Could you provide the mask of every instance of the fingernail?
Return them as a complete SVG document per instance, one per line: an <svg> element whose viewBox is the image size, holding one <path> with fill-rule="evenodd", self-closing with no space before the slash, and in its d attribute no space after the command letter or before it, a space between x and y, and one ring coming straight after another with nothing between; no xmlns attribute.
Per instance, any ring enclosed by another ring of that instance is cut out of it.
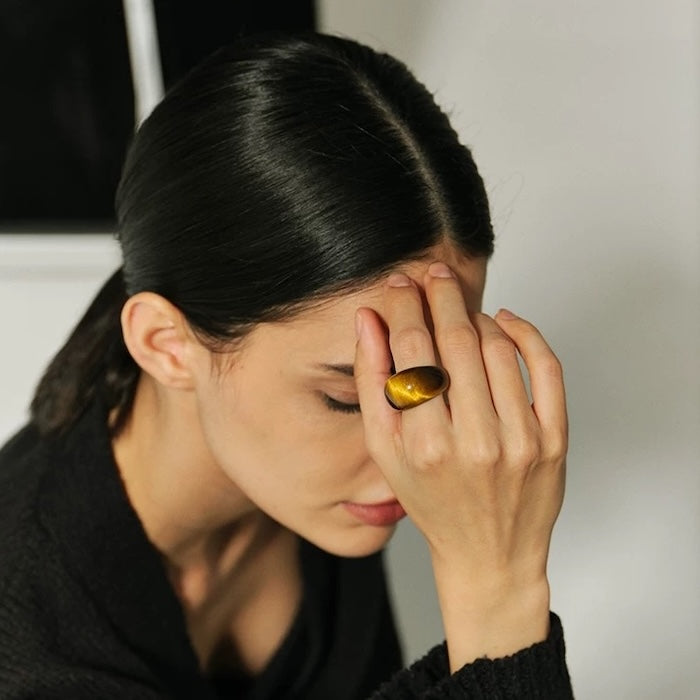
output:
<svg viewBox="0 0 700 700"><path fill-rule="evenodd" d="M454 275L452 271L445 263L439 262L435 262L430 265L428 269L428 273L433 277L442 278L453 278Z"/></svg>
<svg viewBox="0 0 700 700"><path fill-rule="evenodd" d="M387 285L394 287L403 287L412 286L412 283L410 279L407 275L400 273L395 273L390 275L387 281Z"/></svg>
<svg viewBox="0 0 700 700"><path fill-rule="evenodd" d="M498 311L497 315L499 319L508 320L513 320L519 318L508 309L502 308Z"/></svg>
<svg viewBox="0 0 700 700"><path fill-rule="evenodd" d="M358 340L360 339L363 327L363 322L362 315L358 312L356 312L355 317L355 323L356 335Z"/></svg>

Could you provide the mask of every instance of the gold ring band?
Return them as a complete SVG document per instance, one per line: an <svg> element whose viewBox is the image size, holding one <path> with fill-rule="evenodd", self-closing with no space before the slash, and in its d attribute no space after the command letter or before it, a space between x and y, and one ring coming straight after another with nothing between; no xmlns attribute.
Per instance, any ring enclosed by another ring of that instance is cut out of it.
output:
<svg viewBox="0 0 700 700"><path fill-rule="evenodd" d="M397 410L403 410L415 407L442 394L449 386L449 376L445 370L437 366L420 366L406 369L394 374L388 378L385 384L385 396L390 405Z"/></svg>

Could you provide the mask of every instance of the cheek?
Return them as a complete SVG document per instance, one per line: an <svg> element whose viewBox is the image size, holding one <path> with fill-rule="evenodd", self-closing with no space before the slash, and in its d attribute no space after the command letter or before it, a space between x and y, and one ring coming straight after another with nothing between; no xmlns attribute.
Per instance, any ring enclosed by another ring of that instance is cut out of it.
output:
<svg viewBox="0 0 700 700"><path fill-rule="evenodd" d="M221 390L200 398L199 410L204 436L213 458L230 479L246 492L282 488L310 493L340 485L362 467L367 458L361 420L330 413L325 407L313 408L313 401L295 400L288 395L283 402L258 393L239 394L235 397Z"/></svg>
<svg viewBox="0 0 700 700"><path fill-rule="evenodd" d="M224 377L210 377L208 381L200 383L197 395L198 409L204 437L213 459L226 476L252 501L264 508L263 501L282 500L320 504L327 499L333 500L347 489L351 490L357 475L366 471L369 459L365 445L361 416L330 411L319 396L303 384L289 379L278 372L274 377L251 359Z"/></svg>
<svg viewBox="0 0 700 700"><path fill-rule="evenodd" d="M274 427L277 423L276 418L259 396L252 394L240 398L232 396L223 391L216 391L200 400L199 411L203 434L214 459L223 470L231 476L236 475L244 464L251 470L264 458L266 453L270 453L279 440L279 432Z"/></svg>

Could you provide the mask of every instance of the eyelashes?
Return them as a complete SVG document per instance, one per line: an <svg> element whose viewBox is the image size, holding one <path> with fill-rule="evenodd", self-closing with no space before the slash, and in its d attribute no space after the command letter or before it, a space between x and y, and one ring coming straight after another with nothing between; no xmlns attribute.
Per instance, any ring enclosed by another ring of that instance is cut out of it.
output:
<svg viewBox="0 0 700 700"><path fill-rule="evenodd" d="M346 403L338 401L323 393L323 400L327 407L331 410L348 414L360 413L360 403Z"/></svg>

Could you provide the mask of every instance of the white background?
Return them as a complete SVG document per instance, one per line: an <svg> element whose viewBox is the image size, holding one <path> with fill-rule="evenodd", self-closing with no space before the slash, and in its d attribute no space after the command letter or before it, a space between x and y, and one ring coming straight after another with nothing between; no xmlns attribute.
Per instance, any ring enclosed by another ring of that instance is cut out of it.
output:
<svg viewBox="0 0 700 700"><path fill-rule="evenodd" d="M320 0L322 26L389 51L405 61L437 95L467 145L471 146L489 188L498 247L490 270L485 311L504 305L534 321L545 333L565 364L572 427L567 499L555 533L551 556L552 605L564 620L570 668L578 698L691 699L700 697L700 206L700 12L694 0L587 0L480 1L430 0ZM0 438L23 421L25 406L40 369L118 258L108 237L52 238L0 236L0 319L2 324ZM409 658L419 655L442 636L426 552L412 526L403 524L389 551L392 580Z"/></svg>

